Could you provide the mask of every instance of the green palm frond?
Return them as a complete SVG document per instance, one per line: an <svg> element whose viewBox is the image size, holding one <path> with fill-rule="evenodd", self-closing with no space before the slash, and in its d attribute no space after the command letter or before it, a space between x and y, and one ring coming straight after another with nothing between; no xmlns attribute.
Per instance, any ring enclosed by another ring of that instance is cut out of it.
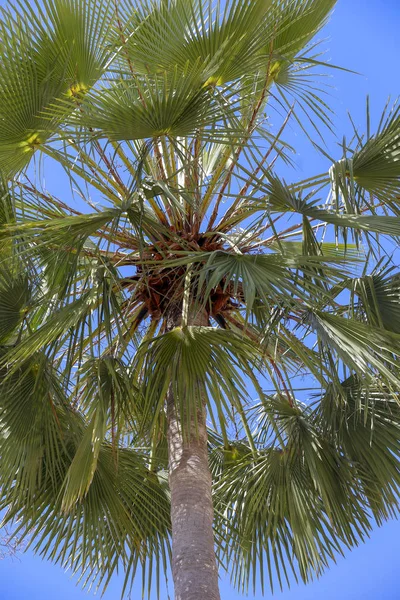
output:
<svg viewBox="0 0 400 600"><path fill-rule="evenodd" d="M166 395L171 386L178 411L183 422L189 423L192 418L196 419L196 410L206 401L212 418L221 422L223 427L229 413L230 402L240 411L247 394L243 374L251 375L254 369L258 369L259 361L255 345L233 332L206 327L187 326L178 327L167 333L144 344L139 350L138 359L140 365L144 359L144 364L140 387L144 397L144 419L156 418L163 409ZM184 434L191 429L184 427Z"/></svg>
<svg viewBox="0 0 400 600"><path fill-rule="evenodd" d="M271 44L274 56L292 58L303 48L323 25L336 1L314 0L307 2L289 2L257 0L251 3L243 1L217 2L211 7L206 7L198 0L180 0L169 5L161 2L156 8L153 3L141 3L129 20L129 8L125 11L126 21L123 31L127 49L121 52L122 60L130 59L132 68L146 73L168 70L173 64L184 68L186 64L194 65L200 60L208 71L208 79L220 84L236 79L263 66L267 72L266 64L271 61Z"/></svg>
<svg viewBox="0 0 400 600"><path fill-rule="evenodd" d="M67 215L56 218L48 219L41 221L32 219L30 222L27 218L24 223L3 228L2 235L4 238L12 236L16 234L31 235L36 235L42 232L49 233L57 243L57 238L61 237L67 233L72 238L82 237L86 238L121 214L117 209L110 209L91 214Z"/></svg>
<svg viewBox="0 0 400 600"><path fill-rule="evenodd" d="M0 169L5 176L10 177L26 166L34 153L54 132L60 124L60 119L49 119L44 112L53 105L61 102L64 108L63 116L76 108L75 98L84 94L101 77L109 52L105 39L108 30L112 3L108 0L96 2L60 0L52 2L24 4L12 9L2 9L0 24L1 36L3 41L0 58L0 115L2 126L0 141Z"/></svg>
<svg viewBox="0 0 400 600"><path fill-rule="evenodd" d="M138 569L143 570L143 583L151 587L151 582L160 578L169 559L170 506L165 480L147 470L143 457L131 450L125 449L120 451L116 470L114 454L111 446L104 446L100 452L97 469L86 498L67 513L62 511L61 500L62 483L65 470L61 470L59 476L52 486L43 483L32 501L22 495L16 500L12 486L7 493L3 490L0 506L9 508L5 521L19 520L18 535L22 538L29 536L29 545L42 556L69 569L80 578L82 584L87 586L96 585L104 587L121 566L125 572L125 586L129 591Z"/></svg>
<svg viewBox="0 0 400 600"><path fill-rule="evenodd" d="M310 317L311 323L323 345L333 348L346 365L355 370L360 376L364 376L367 381L376 371L389 386L398 386L399 380L396 366L400 349L400 338L398 334L375 327L350 319L346 319L326 312L314 311Z"/></svg>
<svg viewBox="0 0 400 600"><path fill-rule="evenodd" d="M145 457L133 450L120 449L117 455L112 444L103 441L95 445L97 452L95 465L91 474L92 482L79 502L65 502L71 493L71 478L75 471L74 466L87 436L93 432L77 411L68 408L57 374L43 355L37 355L27 362L23 370L1 381L1 403L0 410L2 429L0 444L2 460L2 484L0 505L8 509L6 520L19 519L19 535L29 535L29 541L42 555L71 568L87 580L106 584L120 562L125 566L128 580L135 575L136 567L159 563L160 569L164 569L169 551L169 502L164 479L148 471ZM121 391L116 384L115 403ZM150 568L149 579L155 577Z"/></svg>
<svg viewBox="0 0 400 600"><path fill-rule="evenodd" d="M307 136L308 124L320 135L320 124L333 131L333 110L329 107L327 83L323 84L324 78L323 74L316 74L313 70L315 66L314 58L306 54L296 58L294 62L289 61L281 62L274 78L274 82L277 90L278 97L287 108L292 111L300 127L305 131Z"/></svg>
<svg viewBox="0 0 400 600"><path fill-rule="evenodd" d="M398 216L398 200L400 189L400 144L399 140L400 132L400 107L396 103L390 111L387 105L382 115L376 134L370 134L371 128L369 106L367 101L367 135L363 134L355 127L356 147L345 155L342 160L333 165L333 185L335 194L343 196L346 203L353 205L360 210L365 206L374 211L374 203L381 203L387 212L393 212Z"/></svg>
<svg viewBox="0 0 400 600"><path fill-rule="evenodd" d="M79 395L79 408L84 411L88 424L74 457L67 471L63 493L63 509L67 511L86 496L95 475L100 453L109 431L111 431L111 441L118 461L119 445L127 431L133 426L134 421L133 417L136 401L132 382L128 376L126 367L117 359L107 356L100 359L86 361L83 372L79 381L79 386L82 391Z"/></svg>
<svg viewBox="0 0 400 600"><path fill-rule="evenodd" d="M15 217L13 203L6 182L3 180L1 180L0 187L0 221L1 225L14 222Z"/></svg>
<svg viewBox="0 0 400 600"><path fill-rule="evenodd" d="M206 284L205 297L210 296L214 290L220 286L224 293L231 287L233 296L242 300L250 313L256 299L261 300L269 311L272 305L287 303L289 305L299 299L307 303L311 296L317 292L318 288L310 281L309 277L317 269L320 274L320 279L341 280L347 270L346 263L352 263L352 258L345 256L310 256L302 254L293 254L286 256L279 254L267 254L245 255L219 252L211 255L204 268L200 273L199 284L200 289ZM293 273L298 273L297 278Z"/></svg>
<svg viewBox="0 0 400 600"><path fill-rule="evenodd" d="M14 333L22 322L26 310L31 297L31 293L28 275L22 272L10 271L3 268L1 272L0 283L0 342L3 343Z"/></svg>
<svg viewBox="0 0 400 600"><path fill-rule="evenodd" d="M266 398L258 409L260 447L257 454L235 455L235 460L226 463L216 485L216 505L231 522L225 525L229 542L225 560L232 563L231 570L235 585L244 590L250 585L256 590L256 576L262 588L264 584L262 568L263 564L272 581L277 579L281 587L285 579L289 583L292 573L307 582L314 573L320 574L331 560L343 551L343 546L352 547L369 535L374 519L379 523L388 518L398 509L398 455L399 449L398 403L395 396L378 384L367 389L359 378L352 377L342 383L340 388L331 385L320 399L315 410L299 403L290 404L285 396Z"/></svg>
<svg viewBox="0 0 400 600"><path fill-rule="evenodd" d="M375 215L361 215L339 214L318 209L311 209L306 213L312 218L334 225L339 228L350 231L352 230L370 233L376 233L396 237L400 235L400 230L398 217Z"/></svg>
<svg viewBox="0 0 400 600"><path fill-rule="evenodd" d="M201 73L198 62L191 71L180 72L176 69L159 76L143 76L134 83L127 81L117 82L109 88L101 89L87 96L83 106L83 115L78 115L78 123L82 123L89 129L99 130L99 135L115 141L128 140L137 140L162 136L188 136L204 128L209 128L224 119L228 120L234 109L234 105L227 108L230 103L234 103L234 90L227 90L222 103L209 87L200 78ZM209 133L214 138L226 138L225 128L218 136L218 129Z"/></svg>
<svg viewBox="0 0 400 600"><path fill-rule="evenodd" d="M22 494L31 500L44 481L48 485L58 477L64 446L61 424L67 429L69 421L69 413L66 409L65 397L56 374L43 354L37 353L29 357L22 366L11 375L3 365L1 375L1 404L0 409L2 429L1 438L2 474L2 488L5 493L15 485L15 498Z"/></svg>
<svg viewBox="0 0 400 600"><path fill-rule="evenodd" d="M31 355L45 347L50 345L55 342L61 345L67 336L68 337L70 328L78 327L84 323L93 306L96 296L95 291L91 290L86 292L77 300L55 311L45 323L30 335L26 337L14 348L10 350L10 354L5 357L2 362L12 362L17 370L19 365L24 363Z"/></svg>
<svg viewBox="0 0 400 600"><path fill-rule="evenodd" d="M321 443L317 435L311 435L309 440L307 435L284 448L269 448L258 452L255 458L242 460L226 471L217 486L216 495L216 504L219 509L223 507L229 523L226 534L229 540L226 560L230 566L234 585L242 591L251 586L255 591L259 585L264 590L266 573L271 583L277 579L280 587L289 583L292 577L300 577L307 583L315 573L320 575L332 559L341 552L341 545L356 544L356 536L348 525L351 512L353 527L358 528L360 537L370 527L357 524L363 517L363 503L351 489L346 478L350 469L328 445ZM334 505L328 508L321 497L321 488L325 494L334 492ZM342 463L340 479L335 474L338 460ZM340 518L343 529L342 536L335 518Z"/></svg>
<svg viewBox="0 0 400 600"><path fill-rule="evenodd" d="M336 0L290 0L288 1L276 0L275 4L279 11L277 11L277 22L272 21L269 26L271 31L274 31L273 40L273 51L278 57L282 56L288 58L292 58L305 47L325 23L336 3Z"/></svg>
<svg viewBox="0 0 400 600"><path fill-rule="evenodd" d="M396 333L400 333L400 283L398 275L380 273L379 271L371 275L367 275L352 281L351 286L353 293L357 295L362 305L362 311L366 315L368 322L375 326L381 326L388 330Z"/></svg>
<svg viewBox="0 0 400 600"><path fill-rule="evenodd" d="M242 0L224 3L219 1L211 8L204 7L198 0L180 0L169 5L161 3L156 9L153 3L142 3L125 27L126 45L126 53L121 51L121 58L126 62L128 58L133 69L146 73L151 72L155 73L165 71L178 64L183 71L188 64L192 67L200 62L203 68L204 81L220 84L235 80L247 72L255 70L265 59L260 52L262 42L265 41L263 26L268 14L268 9L272 10L271 3L264 0L257 0L250 4Z"/></svg>
<svg viewBox="0 0 400 600"><path fill-rule="evenodd" d="M359 214L355 207L345 206L328 207L320 204L312 192L303 197L298 191L301 184L289 185L279 180L275 175L267 174L267 183L263 184L262 191L266 193L265 204L255 201L255 206L259 209L264 208L272 213L279 212L298 213L311 219L333 225L345 234L354 232L376 233L391 236L400 236L399 218L394 216L378 214Z"/></svg>
<svg viewBox="0 0 400 600"><path fill-rule="evenodd" d="M379 523L387 519L397 511L398 503L398 484L400 476L397 459L399 452L399 427L398 414L399 408L397 391L391 392L388 388L376 381L373 385L366 386L364 381L356 376L351 376L338 387L329 386L315 410L315 419L318 427L322 428L326 436L336 447L340 449L352 464L356 472L356 478L375 518Z"/></svg>

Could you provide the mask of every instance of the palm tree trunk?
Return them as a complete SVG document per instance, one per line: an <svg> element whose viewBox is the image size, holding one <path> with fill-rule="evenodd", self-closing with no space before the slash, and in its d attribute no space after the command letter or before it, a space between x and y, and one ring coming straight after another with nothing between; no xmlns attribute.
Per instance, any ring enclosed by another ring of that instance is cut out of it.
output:
<svg viewBox="0 0 400 600"><path fill-rule="evenodd" d="M206 416L206 409L204 405L197 412L197 423L191 422L190 434L183 436L179 421L179 416L171 391L167 399L168 422L169 480L171 495L172 543L172 569L175 591L175 600L220 600L217 566L214 547L212 487L212 480L208 462Z"/></svg>

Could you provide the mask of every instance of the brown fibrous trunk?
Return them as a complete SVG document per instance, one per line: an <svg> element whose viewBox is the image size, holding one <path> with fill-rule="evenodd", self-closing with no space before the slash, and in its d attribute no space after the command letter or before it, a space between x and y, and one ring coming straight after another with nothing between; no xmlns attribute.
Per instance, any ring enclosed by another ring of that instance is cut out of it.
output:
<svg viewBox="0 0 400 600"><path fill-rule="evenodd" d="M215 554L213 524L214 515L212 496L212 480L208 462L206 408L201 398L197 407L192 408L196 415L187 428L189 431L182 432L179 410L170 389L167 400L169 467L169 481L171 497L172 545L172 570L175 592L175 600L220 600L217 563ZM196 325L208 324L208 318L204 316L194 320Z"/></svg>

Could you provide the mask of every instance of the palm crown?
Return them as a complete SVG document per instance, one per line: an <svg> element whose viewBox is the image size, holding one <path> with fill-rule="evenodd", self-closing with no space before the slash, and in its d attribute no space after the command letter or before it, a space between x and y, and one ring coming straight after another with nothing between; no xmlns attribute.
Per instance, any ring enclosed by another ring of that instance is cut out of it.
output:
<svg viewBox="0 0 400 600"><path fill-rule="evenodd" d="M2 9L0 72L0 171L2 175L0 301L1 378L0 472L1 506L42 554L81 573L84 581L106 582L121 564L129 587L139 566L150 579L169 567L172 511L167 467L175 434L185 452L203 441L207 448L213 488L215 548L219 567L228 569L240 590L278 576L279 583L298 575L305 580L320 572L337 553L365 538L371 526L397 513L400 447L397 361L400 337L400 279L389 262L382 259L381 235L397 240L400 230L399 109L386 110L377 131L354 129L354 137L336 158L327 157L327 171L305 181L287 184L276 175L280 163L290 164L291 147L283 141L288 119L296 120L306 134L316 138L320 127L333 128L331 114L312 75L314 67L325 66L311 41L334 7L334 0L241 0L222 2L199 0L120 1L98 0L42 0ZM57 163L65 170L75 194L88 203L80 212L33 180L32 163L40 156L39 173ZM314 402L300 402L295 382L305 375L315 378ZM266 115L274 103L287 110L277 131L270 129ZM207 406L207 440L201 438ZM177 422L179 433L171 433L171 422Z"/></svg>

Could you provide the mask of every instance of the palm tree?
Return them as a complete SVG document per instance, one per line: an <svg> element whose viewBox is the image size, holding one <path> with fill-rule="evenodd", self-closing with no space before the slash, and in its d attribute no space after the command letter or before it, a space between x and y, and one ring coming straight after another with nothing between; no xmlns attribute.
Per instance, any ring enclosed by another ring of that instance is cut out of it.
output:
<svg viewBox="0 0 400 600"><path fill-rule="evenodd" d="M373 525L397 514L400 473L399 355L400 351L400 279L390 254L400 235L400 109L386 109L376 132L371 128L368 105L366 133L354 126L354 136L331 158L321 140L333 128L332 115L315 69L326 68L313 39L332 11L336 0L18 0L1 11L0 105L1 239L0 298L1 389L0 398L0 509L7 510L5 523L17 522L16 533L44 556L79 573L84 582L105 585L119 567L125 571L125 591L141 569L144 592L172 566L176 600L218 600L218 571L226 569L239 590L319 575L336 555L364 540ZM292 148L284 140L287 122L295 122L326 159L326 172L291 184L278 177L278 166L290 167ZM57 192L50 193L43 175L57 180ZM308 398L299 390L303 379L314 388ZM275 130L268 122L273 110L282 120Z"/></svg>

